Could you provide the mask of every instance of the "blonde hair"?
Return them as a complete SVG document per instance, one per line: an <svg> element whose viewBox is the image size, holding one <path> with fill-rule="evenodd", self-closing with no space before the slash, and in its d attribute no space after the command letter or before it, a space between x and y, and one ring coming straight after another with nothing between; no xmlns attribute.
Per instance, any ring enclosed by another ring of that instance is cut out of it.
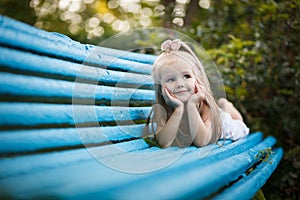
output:
<svg viewBox="0 0 300 200"><path fill-rule="evenodd" d="M213 96L208 78L204 68L202 64L198 58L189 46L185 43L177 39L176 42L177 47L174 49L167 49L160 54L156 60L153 66L152 72L152 76L155 84L156 104L158 104L165 109L167 115L165 120L164 123L168 120L173 112L173 108L169 107L166 103L164 99L162 94L160 74L160 70L166 66L167 66L168 62L177 61L181 60L188 63L189 65L193 66L193 72L197 81L199 82L201 86L205 88L206 93L205 98L205 102L208 106L210 111L211 125L212 123L211 130L212 135L210 143L216 143L219 139L221 137L222 127L219 108ZM160 120L164 119L160 116L156 116L162 112L158 112L154 105L152 109L151 116L153 113L152 122L158 119ZM147 126L150 122L150 115L147 121ZM153 126L152 131L153 133ZM147 130L148 133L148 127Z"/></svg>

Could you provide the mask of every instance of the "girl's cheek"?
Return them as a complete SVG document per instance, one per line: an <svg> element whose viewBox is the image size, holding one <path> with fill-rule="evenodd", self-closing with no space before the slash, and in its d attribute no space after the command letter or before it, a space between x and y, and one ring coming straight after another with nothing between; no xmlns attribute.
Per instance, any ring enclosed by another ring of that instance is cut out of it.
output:
<svg viewBox="0 0 300 200"><path fill-rule="evenodd" d="M164 89L169 89L167 90L172 91L170 85L166 83L162 85L163 90Z"/></svg>

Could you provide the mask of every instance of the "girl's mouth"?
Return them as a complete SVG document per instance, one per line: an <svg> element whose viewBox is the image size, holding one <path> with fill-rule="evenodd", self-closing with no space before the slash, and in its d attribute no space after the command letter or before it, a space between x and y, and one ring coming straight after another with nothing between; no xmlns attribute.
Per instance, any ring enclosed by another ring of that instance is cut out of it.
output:
<svg viewBox="0 0 300 200"><path fill-rule="evenodd" d="M180 91L174 92L174 94L179 94L184 93L189 91L187 90L184 90Z"/></svg>

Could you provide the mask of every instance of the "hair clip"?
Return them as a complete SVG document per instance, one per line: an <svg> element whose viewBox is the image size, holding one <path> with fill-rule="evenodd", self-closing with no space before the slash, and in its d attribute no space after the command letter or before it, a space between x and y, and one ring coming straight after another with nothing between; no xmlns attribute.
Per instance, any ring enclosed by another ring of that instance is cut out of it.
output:
<svg viewBox="0 0 300 200"><path fill-rule="evenodd" d="M176 39L174 40L168 40L164 41L161 45L161 49L163 52L178 51L180 49L181 45L181 41L180 39Z"/></svg>

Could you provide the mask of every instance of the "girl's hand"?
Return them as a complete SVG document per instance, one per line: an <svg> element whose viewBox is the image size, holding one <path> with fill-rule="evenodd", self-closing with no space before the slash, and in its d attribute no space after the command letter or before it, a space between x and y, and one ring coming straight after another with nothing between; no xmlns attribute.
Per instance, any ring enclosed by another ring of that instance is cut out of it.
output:
<svg viewBox="0 0 300 200"><path fill-rule="evenodd" d="M173 108L181 107L181 106L183 107L184 106L183 102L178 99L173 95L171 91L170 91L164 86L162 86L162 94L167 105Z"/></svg>
<svg viewBox="0 0 300 200"><path fill-rule="evenodd" d="M190 96L188 100L188 103L192 103L198 106L199 106L200 103L204 100L205 100L205 89L202 87L197 83L195 85L195 93Z"/></svg>

